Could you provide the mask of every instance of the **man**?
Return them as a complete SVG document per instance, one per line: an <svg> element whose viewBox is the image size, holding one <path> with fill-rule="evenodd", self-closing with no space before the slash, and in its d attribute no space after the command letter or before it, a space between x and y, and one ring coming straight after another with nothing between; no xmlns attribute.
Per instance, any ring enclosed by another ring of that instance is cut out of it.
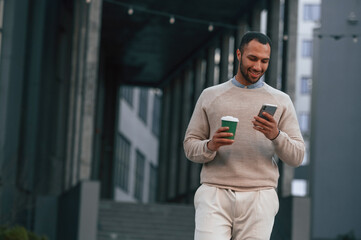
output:
<svg viewBox="0 0 361 240"><path fill-rule="evenodd" d="M201 175L201 184L194 197L194 201L196 212L196 219L195 240L202 240L265 240L270 238L275 216L278 212L279 204L276 191L279 175L277 164L274 158L275 153L284 162L291 166L299 166L303 159L305 147L298 123L294 107L288 95L264 83L260 79L267 69L270 61L271 41L266 35L256 32L248 32L243 37L236 56L239 62L238 72L235 77L224 83L205 89L199 97L185 135L184 144L185 154L191 161L203 164ZM231 136L227 131L229 127L221 127L221 116L233 116L239 119L234 140L225 138ZM273 116L264 112L265 119L258 117L259 110L264 103L278 105L277 110Z"/></svg>

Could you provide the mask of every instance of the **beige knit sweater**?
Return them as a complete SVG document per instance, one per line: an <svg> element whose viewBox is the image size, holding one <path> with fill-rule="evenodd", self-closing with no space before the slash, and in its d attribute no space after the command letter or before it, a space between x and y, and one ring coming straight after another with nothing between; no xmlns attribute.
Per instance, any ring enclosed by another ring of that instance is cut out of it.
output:
<svg viewBox="0 0 361 240"><path fill-rule="evenodd" d="M203 163L201 174L201 183L239 191L250 191L277 187L279 175L277 164L274 157L275 153L283 162L291 166L299 166L303 159L305 148L303 139L299 127L294 107L288 95L265 84L261 88L249 89L237 87L230 81L211 87L204 90L198 100L185 135L184 146L186 157L190 160L197 163ZM261 133L253 129L253 120L264 103L275 104L278 108L274 116L277 122L280 133L278 137L272 141L268 139ZM221 116L233 116L239 119L233 145L223 146L216 152L210 151L207 147L207 143L221 125Z"/></svg>

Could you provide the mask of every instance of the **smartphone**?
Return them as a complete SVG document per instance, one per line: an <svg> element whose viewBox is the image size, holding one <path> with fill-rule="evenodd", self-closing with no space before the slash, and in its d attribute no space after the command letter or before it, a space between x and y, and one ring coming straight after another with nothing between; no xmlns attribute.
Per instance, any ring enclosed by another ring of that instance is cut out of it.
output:
<svg viewBox="0 0 361 240"><path fill-rule="evenodd" d="M263 105L260 110L258 116L264 119L269 120L264 116L263 116L262 112L266 112L273 116L275 113L277 109L277 105L269 104L263 104Z"/></svg>

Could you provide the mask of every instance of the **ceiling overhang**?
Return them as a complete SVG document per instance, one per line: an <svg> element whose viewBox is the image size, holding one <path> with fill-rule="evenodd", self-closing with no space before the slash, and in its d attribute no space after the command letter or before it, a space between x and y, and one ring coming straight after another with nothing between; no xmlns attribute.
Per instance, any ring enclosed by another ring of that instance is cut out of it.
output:
<svg viewBox="0 0 361 240"><path fill-rule="evenodd" d="M123 84L156 87L161 87L171 74L221 31L228 30L236 30L237 22L249 14L256 1L248 0L170 0L104 0L103 5L102 23L101 46L102 56L106 65L110 65L113 70L119 84ZM208 28L211 23L214 28L212 32ZM170 24L170 18L174 16L174 23Z"/></svg>

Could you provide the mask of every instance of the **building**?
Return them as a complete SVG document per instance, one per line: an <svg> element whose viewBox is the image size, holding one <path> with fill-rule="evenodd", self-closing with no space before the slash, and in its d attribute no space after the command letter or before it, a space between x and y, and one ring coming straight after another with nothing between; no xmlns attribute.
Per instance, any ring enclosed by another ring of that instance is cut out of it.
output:
<svg viewBox="0 0 361 240"><path fill-rule="evenodd" d="M60 0L54 1L0 0L0 33L1 41L0 74L0 176L2 184L0 190L0 222L21 224L34 231L47 234L51 239L78 239L79 235L84 234L84 239L93 240L99 227L97 220L98 204L101 200L123 200L141 202L171 203L184 204L192 203L194 192L199 185L200 166L185 159L182 147L183 135L196 100L203 88L225 80L235 73L238 62L231 60L242 34L249 30L264 30L273 40L272 62L265 78L266 82L285 91L293 97L295 90L295 59L297 19L297 1L285 0L284 26L280 26L281 2L277 0L208 1L187 2L176 0L172 1L140 0L138 5L130 5L131 1L99 0ZM274 240L283 235L289 238L297 225L291 221L298 214L293 214L291 190L292 171L280 163L282 175L278 189L282 204L276 226ZM152 99L146 105L136 101L146 99L145 86L162 90L160 121L151 121L150 109L145 115L145 106L152 108ZM137 115L139 130L146 131L145 135L132 135L129 130L135 126L133 122L126 123L128 115ZM129 92L124 86L138 87L133 96L134 110L129 105ZM161 122L161 130L154 133L150 123ZM266 25L261 24L261 16L267 16ZM154 141L145 147L141 140ZM154 188L154 172L157 172L157 184ZM179 14L174 17L160 13L174 13ZM184 22L176 16L188 16ZM149 194L156 188L156 197ZM159 147L159 156L153 150ZM149 192L145 186L145 181L149 186Z"/></svg>
<svg viewBox="0 0 361 240"><path fill-rule="evenodd" d="M292 195L303 197L309 196L309 188L310 172L309 168L310 162L309 154L311 127L311 104L312 82L313 33L314 29L319 27L320 23L321 4L321 0L299 0L298 4L298 20L297 43L297 53L296 76L295 106L300 126L306 146L306 154L302 166L296 169L294 179L292 182Z"/></svg>
<svg viewBox="0 0 361 240"><path fill-rule="evenodd" d="M361 113L358 105L361 101L361 84L358 70L360 65L361 49L360 39L361 27L360 17L361 13L361 2L350 0L343 1L333 0L324 0L321 6L321 27L314 32L314 54L313 69L311 131L310 151L311 179L310 183L311 213L311 239L315 240L324 239L361 239L361 210L357 207L361 201L360 187L361 177L359 173L361 166L360 158L361 152L360 141L361 128L358 126L361 118Z"/></svg>
<svg viewBox="0 0 361 240"><path fill-rule="evenodd" d="M152 89L126 86L122 86L120 92L117 127L114 178L114 200L119 201L156 202L158 158L160 125L161 90L157 89Z"/></svg>

